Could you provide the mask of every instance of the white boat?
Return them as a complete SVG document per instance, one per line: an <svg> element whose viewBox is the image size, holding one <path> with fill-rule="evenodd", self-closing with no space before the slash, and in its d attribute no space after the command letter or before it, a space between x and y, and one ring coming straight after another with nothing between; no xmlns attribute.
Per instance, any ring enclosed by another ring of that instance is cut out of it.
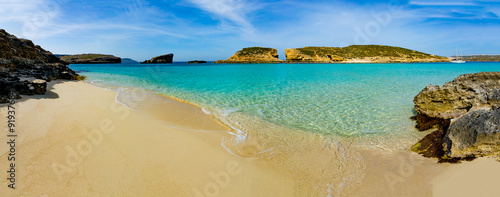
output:
<svg viewBox="0 0 500 197"><path fill-rule="evenodd" d="M463 54L461 50L461 56L458 55L458 49L457 47L455 59L449 61L452 63L464 63L467 62L463 60Z"/></svg>

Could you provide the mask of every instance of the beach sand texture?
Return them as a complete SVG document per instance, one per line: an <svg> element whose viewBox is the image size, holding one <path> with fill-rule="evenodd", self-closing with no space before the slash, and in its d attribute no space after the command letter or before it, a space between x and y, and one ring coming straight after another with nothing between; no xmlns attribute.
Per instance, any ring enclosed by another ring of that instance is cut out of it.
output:
<svg viewBox="0 0 500 197"><path fill-rule="evenodd" d="M44 96L31 96L16 103L17 132L16 157L16 190L7 188L8 180L1 178L0 194L10 196L434 196L464 196L469 193L459 191L475 191L482 196L498 196L494 184L499 182L500 165L492 159L482 159L457 165L437 164L435 160L423 158L413 153L401 151L392 152L362 149L350 144L334 139L325 140L321 135L267 130L262 133L254 133L239 141L237 133L205 113L198 107L151 93L131 94L128 105L134 105L134 111L116 101L117 92L96 87L84 82L64 82L50 83L48 93ZM0 169L8 169L8 145L0 146ZM0 114L7 114L7 108L2 104ZM7 128L6 121L0 121L0 128ZM7 142L6 135L0 135L0 142Z"/></svg>

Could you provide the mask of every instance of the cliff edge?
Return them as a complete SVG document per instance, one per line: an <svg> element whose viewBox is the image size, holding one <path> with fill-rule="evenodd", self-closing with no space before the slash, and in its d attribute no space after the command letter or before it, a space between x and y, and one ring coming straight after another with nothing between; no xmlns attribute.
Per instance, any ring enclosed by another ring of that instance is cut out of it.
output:
<svg viewBox="0 0 500 197"><path fill-rule="evenodd" d="M294 63L398 63L421 62L449 62L448 58L424 53L418 51L397 47L381 45L352 45L347 47L315 47L291 48L285 49L285 53L287 62Z"/></svg>
<svg viewBox="0 0 500 197"><path fill-rule="evenodd" d="M8 33L4 30L0 28L0 103L5 103L11 98L19 99L23 95L44 94L46 91L46 82L57 79L78 80L83 78L67 67L65 62L62 61L50 52L45 50L38 45L34 45L32 41L25 39L21 39Z"/></svg>
<svg viewBox="0 0 500 197"><path fill-rule="evenodd" d="M277 50L272 48L258 47L250 47L248 48L244 48L236 53L228 59L226 60L220 60L213 62L216 63L280 63L285 61L279 59L278 56Z"/></svg>

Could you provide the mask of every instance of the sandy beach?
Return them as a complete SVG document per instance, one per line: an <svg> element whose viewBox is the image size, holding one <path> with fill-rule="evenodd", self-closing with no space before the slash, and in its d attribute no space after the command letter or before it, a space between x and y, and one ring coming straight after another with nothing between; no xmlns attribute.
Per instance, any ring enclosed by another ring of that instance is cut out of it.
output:
<svg viewBox="0 0 500 197"><path fill-rule="evenodd" d="M0 193L10 196L468 196L472 195L497 196L495 186L500 180L494 176L500 173L500 165L492 159L483 158L460 164L437 164L437 160L424 158L408 151L389 151L366 150L347 143L315 134L308 134L276 130L248 135L244 141L236 141L235 132L195 106L151 93L131 94L126 105L116 102L117 93L82 82L59 81L50 83L46 96L27 96L15 104L17 125L16 152L16 190L8 188L9 181L2 177ZM9 169L7 135L1 135L0 157L1 169ZM0 106L0 114L7 114L6 104ZM7 128L6 121L0 121L0 128ZM133 110L127 107L133 105Z"/></svg>

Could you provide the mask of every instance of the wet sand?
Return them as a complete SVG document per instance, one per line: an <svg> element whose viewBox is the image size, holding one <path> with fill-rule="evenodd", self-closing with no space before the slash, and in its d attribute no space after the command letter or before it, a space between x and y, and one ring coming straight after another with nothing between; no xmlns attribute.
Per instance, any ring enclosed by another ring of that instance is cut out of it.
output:
<svg viewBox="0 0 500 197"><path fill-rule="evenodd" d="M500 164L487 158L457 165L437 164L436 160L424 158L404 150L392 151L362 148L346 140L314 134L283 130L272 125L265 125L241 138L237 132L216 120L212 115L204 113L199 107L147 92L118 94L118 99L128 102L116 103L117 93L82 82L64 82L50 83L49 92L44 96L31 96L16 103L16 115L18 136L16 146L16 190L7 188L8 180L2 177L0 193L10 196L434 196L445 196L451 192L463 189L462 185L472 180L481 191L494 196L495 187L479 188L492 183L500 183L500 179L491 176L491 172L498 172ZM8 169L8 145L0 145L0 169ZM8 114L5 105L0 105L0 114ZM7 128L6 121L0 121L0 128ZM0 141L7 141L6 135L0 135Z"/></svg>

